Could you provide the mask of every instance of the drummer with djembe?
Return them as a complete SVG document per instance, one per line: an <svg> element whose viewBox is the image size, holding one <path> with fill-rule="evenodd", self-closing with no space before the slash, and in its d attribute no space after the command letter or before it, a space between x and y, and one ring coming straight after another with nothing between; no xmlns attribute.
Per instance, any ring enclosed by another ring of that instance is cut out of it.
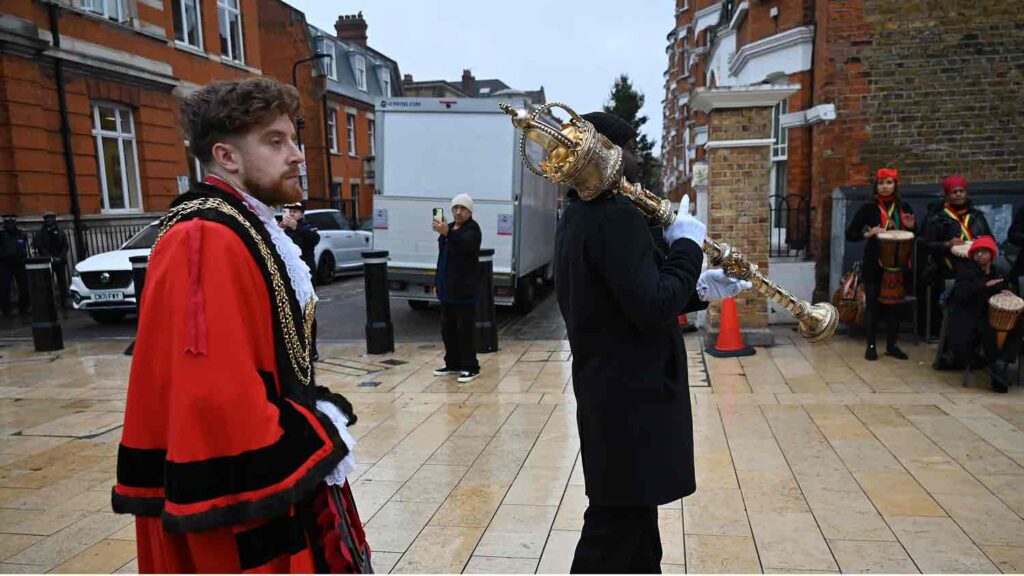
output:
<svg viewBox="0 0 1024 576"><path fill-rule="evenodd" d="M1024 307L1024 301L1009 290L1007 281L996 269L993 262L998 255L997 245L991 236L980 236L972 242L966 260L959 266L956 280L946 302L948 309L948 326L945 349L943 355L949 365L956 367L989 368L993 392L1007 393L1006 366L1016 358L1024 329L1018 319Z"/></svg>
<svg viewBox="0 0 1024 576"><path fill-rule="evenodd" d="M882 167L876 175L872 200L861 206L854 216L846 231L846 239L851 242L866 241L863 257L862 273L865 295L865 324L867 339L865 358L871 361L877 360L876 334L879 315L884 312L887 326L886 354L897 359L907 359L907 355L897 345L897 340L901 311L895 305L902 303L905 296L904 281L904 270L910 259L914 243L915 218L911 206L900 199L898 192L898 173L896 169Z"/></svg>
<svg viewBox="0 0 1024 576"><path fill-rule="evenodd" d="M969 198L967 181L962 176L950 176L943 181L943 202L929 211L920 234L923 247L929 255L929 260L922 273L922 281L932 285L932 314L931 325L935 331L941 323L940 295L945 291L945 282L956 278L958 267L966 261L966 255L972 240L983 235L992 235L991 229L983 212L972 204Z"/></svg>

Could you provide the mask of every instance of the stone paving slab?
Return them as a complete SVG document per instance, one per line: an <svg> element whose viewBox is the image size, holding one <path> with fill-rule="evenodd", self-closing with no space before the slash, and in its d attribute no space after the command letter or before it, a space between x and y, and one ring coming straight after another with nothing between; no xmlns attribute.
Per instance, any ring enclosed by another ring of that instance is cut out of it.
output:
<svg viewBox="0 0 1024 576"><path fill-rule="evenodd" d="M960 374L930 369L933 346L907 346L911 360L864 361L861 343L841 336L821 345L807 345L787 329L777 329L776 346L737 360L704 356L699 335L686 335L693 407L698 493L660 509L664 573L769 572L1019 572L1024 570L1024 388L1015 387L1006 395L992 394L980 373L962 388ZM360 416L353 487L380 572L562 573L568 570L587 503L580 464L569 346L552 327L539 320L519 326L522 333L555 334L554 339L502 340L500 352L481 356L483 375L469 386L431 375L443 353L434 343L400 343L393 354L368 356L360 345L322 344L318 380L351 398ZM109 502L129 364L120 341L78 342L57 353L35 354L28 343L7 341L0 346L0 572L136 573L133 520L110 512Z"/></svg>

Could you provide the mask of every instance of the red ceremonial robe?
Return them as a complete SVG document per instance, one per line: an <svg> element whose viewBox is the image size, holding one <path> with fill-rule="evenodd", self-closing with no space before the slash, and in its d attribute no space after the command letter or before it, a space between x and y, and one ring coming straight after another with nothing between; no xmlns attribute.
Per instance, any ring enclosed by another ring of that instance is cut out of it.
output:
<svg viewBox="0 0 1024 576"><path fill-rule="evenodd" d="M321 546L326 533L317 529L317 517L326 507L324 478L348 452L332 423L314 408L316 399L308 357L307 329L284 267L263 225L238 197L202 184L178 200L166 218L148 269L130 378L113 503L116 512L136 514L139 570L145 573L321 572L330 569Z"/></svg>

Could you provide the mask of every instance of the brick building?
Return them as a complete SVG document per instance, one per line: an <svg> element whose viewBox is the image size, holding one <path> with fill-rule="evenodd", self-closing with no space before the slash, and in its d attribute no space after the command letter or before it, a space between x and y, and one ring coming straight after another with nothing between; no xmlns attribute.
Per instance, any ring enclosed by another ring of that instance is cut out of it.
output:
<svg viewBox="0 0 1024 576"><path fill-rule="evenodd" d="M82 254L114 249L145 224L162 215L172 200L203 172L190 152L179 123L180 99L208 82L266 74L298 86L301 96L300 122L307 159L305 186L312 207L336 206L364 219L372 212L373 107L379 97L401 93L397 63L366 45L366 24L361 16L339 17L337 38L309 26L303 13L278 0L0 0L0 213L16 213L31 229L45 211L55 211L66 228L80 230L84 251L73 248L74 261ZM62 116L66 116L70 155L65 155ZM333 54L333 59L315 59L318 51ZM66 101L66 115L62 115L61 93Z"/></svg>
<svg viewBox="0 0 1024 576"><path fill-rule="evenodd" d="M309 32L317 53L333 54L334 58L328 61L326 92L321 101L322 132L307 131L307 139L311 144L316 133L320 139L319 154L325 158L326 180L330 185L328 196L330 205L341 208L351 219L364 220L372 216L372 200L374 192L374 158L376 153L375 108L379 99L402 95L401 76L397 62L367 45L367 23L361 13L340 16L335 23L336 36L309 25ZM315 155L311 148L306 158Z"/></svg>
<svg viewBox="0 0 1024 576"><path fill-rule="evenodd" d="M469 69L464 69L460 81L433 80L415 81L411 74L406 74L403 79L403 88L406 96L417 97L452 98L479 97L487 97L520 92L499 79L477 79ZM530 101L537 105L543 105L546 101L544 89L542 85L538 90L522 92Z"/></svg>
<svg viewBox="0 0 1024 576"><path fill-rule="evenodd" d="M179 125L178 99L211 80L238 78L261 73L262 61L258 29L258 0L62 0L56 1L0 0L0 211L29 216L50 210L63 214L72 213L75 196L84 222L147 221L162 212L187 183L195 168ZM60 93L66 101L67 138L71 153L66 157ZM68 161L75 167L69 178Z"/></svg>
<svg viewBox="0 0 1024 576"><path fill-rule="evenodd" d="M939 182L950 173L961 173L973 181L1024 181L1024 113L1018 104L1024 87L1024 14L1015 3L990 0L971 2L889 2L885 0L677 0L674 26L668 35L662 147L663 183L671 199L678 200L685 192L699 197L715 167L709 165L709 113L726 100L746 91L751 103L759 100L753 92L788 93L772 106L769 134L759 136L767 148L765 182L747 183L766 191L763 203L752 209L767 218L766 243L771 275L808 298L827 299L830 273L833 192L843 187L868 185L875 168L894 164L901 170L901 183L930 185L937 191ZM749 125L746 138L758 139Z"/></svg>

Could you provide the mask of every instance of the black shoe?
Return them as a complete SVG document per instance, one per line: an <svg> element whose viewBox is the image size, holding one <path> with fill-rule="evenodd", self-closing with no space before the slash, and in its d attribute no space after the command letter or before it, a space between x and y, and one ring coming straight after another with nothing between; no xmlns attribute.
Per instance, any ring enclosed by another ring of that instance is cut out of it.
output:
<svg viewBox="0 0 1024 576"><path fill-rule="evenodd" d="M447 367L448 366L444 366L440 368L433 371L433 375L437 377L444 376L452 375L456 375L460 373L460 370Z"/></svg>
<svg viewBox="0 0 1024 576"><path fill-rule="evenodd" d="M457 381L460 383L466 383L470 382L478 377L480 373L479 369L476 370L464 371L460 373Z"/></svg>
<svg viewBox="0 0 1024 576"><path fill-rule="evenodd" d="M878 356L876 348L873 344L867 347L865 354L865 359L871 361L877 360Z"/></svg>
<svg viewBox="0 0 1024 576"><path fill-rule="evenodd" d="M905 353L898 347L894 345L895 346L887 347L886 355L902 360L908 359L908 355Z"/></svg>

